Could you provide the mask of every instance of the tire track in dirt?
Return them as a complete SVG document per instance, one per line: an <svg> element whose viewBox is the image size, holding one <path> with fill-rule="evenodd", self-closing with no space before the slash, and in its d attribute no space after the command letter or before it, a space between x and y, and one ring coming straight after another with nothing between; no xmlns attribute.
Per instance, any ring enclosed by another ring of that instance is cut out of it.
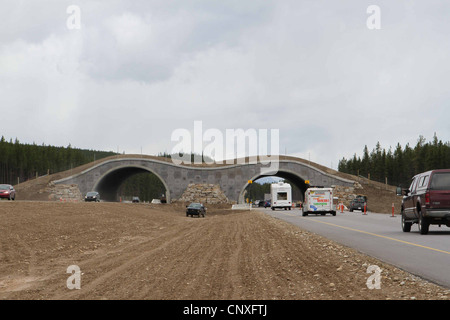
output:
<svg viewBox="0 0 450 320"><path fill-rule="evenodd" d="M235 216L234 222L230 223L231 233L230 239L227 242L229 253L229 257L227 265L228 273L227 272L228 284L230 290L228 299L237 299L240 295L240 287L242 287L241 262L243 258L242 254L243 240L243 230L242 221L239 216Z"/></svg>

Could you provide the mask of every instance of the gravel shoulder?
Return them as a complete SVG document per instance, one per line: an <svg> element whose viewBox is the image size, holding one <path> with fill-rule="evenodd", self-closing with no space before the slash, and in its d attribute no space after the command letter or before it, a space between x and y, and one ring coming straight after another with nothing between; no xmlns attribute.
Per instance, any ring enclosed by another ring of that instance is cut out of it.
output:
<svg viewBox="0 0 450 320"><path fill-rule="evenodd" d="M91 299L212 300L387 300L448 300L450 291L361 253L257 211L233 211L224 207L208 208L207 218L185 217L184 206L114 203L74 203L18 201L14 202L0 201L0 299L14 300L23 299ZM68 277L67 268L75 264L81 268L81 290L69 290L66 285ZM366 283L371 274L366 271L371 264L381 268L380 289L369 289Z"/></svg>

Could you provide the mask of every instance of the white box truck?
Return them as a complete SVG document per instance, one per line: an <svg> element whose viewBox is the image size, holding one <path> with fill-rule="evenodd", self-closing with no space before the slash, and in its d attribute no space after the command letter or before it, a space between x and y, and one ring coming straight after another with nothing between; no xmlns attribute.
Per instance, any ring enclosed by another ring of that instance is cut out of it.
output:
<svg viewBox="0 0 450 320"><path fill-rule="evenodd" d="M292 204L292 189L290 184L286 183L279 181L281 182L271 184L271 209L274 210L278 208L287 210L287 209L291 210Z"/></svg>
<svg viewBox="0 0 450 320"><path fill-rule="evenodd" d="M337 212L333 203L333 188L317 188L313 187L306 190L303 204L302 209L302 215L306 216L309 214L319 214L326 215L324 214L329 213L335 216Z"/></svg>

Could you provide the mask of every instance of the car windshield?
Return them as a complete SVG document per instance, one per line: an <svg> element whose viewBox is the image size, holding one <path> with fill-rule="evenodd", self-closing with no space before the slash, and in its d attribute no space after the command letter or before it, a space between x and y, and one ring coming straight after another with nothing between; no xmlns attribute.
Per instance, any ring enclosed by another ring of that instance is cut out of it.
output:
<svg viewBox="0 0 450 320"><path fill-rule="evenodd" d="M95 192L89 192L88 191L87 196L95 196L98 194Z"/></svg>
<svg viewBox="0 0 450 320"><path fill-rule="evenodd" d="M444 172L442 173L435 173L432 177L431 186L430 184L430 189L435 190L450 190L450 172Z"/></svg>
<svg viewBox="0 0 450 320"><path fill-rule="evenodd" d="M3 184L1 185L0 186L0 190L9 190L10 188L10 186L8 185Z"/></svg>
<svg viewBox="0 0 450 320"><path fill-rule="evenodd" d="M189 208L194 208L196 209L201 208L201 204L199 203L191 203L189 206Z"/></svg>

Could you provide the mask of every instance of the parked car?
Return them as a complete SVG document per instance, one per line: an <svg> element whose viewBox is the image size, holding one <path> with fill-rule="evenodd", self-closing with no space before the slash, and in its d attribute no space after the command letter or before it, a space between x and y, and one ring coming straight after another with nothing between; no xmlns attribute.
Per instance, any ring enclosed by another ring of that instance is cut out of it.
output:
<svg viewBox="0 0 450 320"><path fill-rule="evenodd" d="M0 184L0 198L6 198L9 200L15 200L16 196L16 192L13 186L8 184Z"/></svg>
<svg viewBox="0 0 450 320"><path fill-rule="evenodd" d="M205 217L206 213L206 208L200 203L191 203L190 205L186 207L186 216L192 216L197 215L198 217L203 216L201 217Z"/></svg>
<svg viewBox="0 0 450 320"><path fill-rule="evenodd" d="M132 198L132 203L139 203L140 201L139 197L136 196Z"/></svg>
<svg viewBox="0 0 450 320"><path fill-rule="evenodd" d="M93 192L88 192L85 197L85 202L90 202L94 201L96 202L100 202L100 194L98 192L92 191Z"/></svg>
<svg viewBox="0 0 450 320"><path fill-rule="evenodd" d="M420 234L427 234L429 230L429 225L445 225L450 228L450 169L442 169L440 170L433 170L421 173L413 177L410 185L408 189L397 188L397 195L403 195L401 210L402 231L406 232L410 232L412 224L417 223Z"/></svg>
<svg viewBox="0 0 450 320"><path fill-rule="evenodd" d="M349 207L349 211L352 212L355 210L359 210L364 211L364 206L366 206L366 211L367 209L367 197L358 195L355 199L352 200Z"/></svg>

